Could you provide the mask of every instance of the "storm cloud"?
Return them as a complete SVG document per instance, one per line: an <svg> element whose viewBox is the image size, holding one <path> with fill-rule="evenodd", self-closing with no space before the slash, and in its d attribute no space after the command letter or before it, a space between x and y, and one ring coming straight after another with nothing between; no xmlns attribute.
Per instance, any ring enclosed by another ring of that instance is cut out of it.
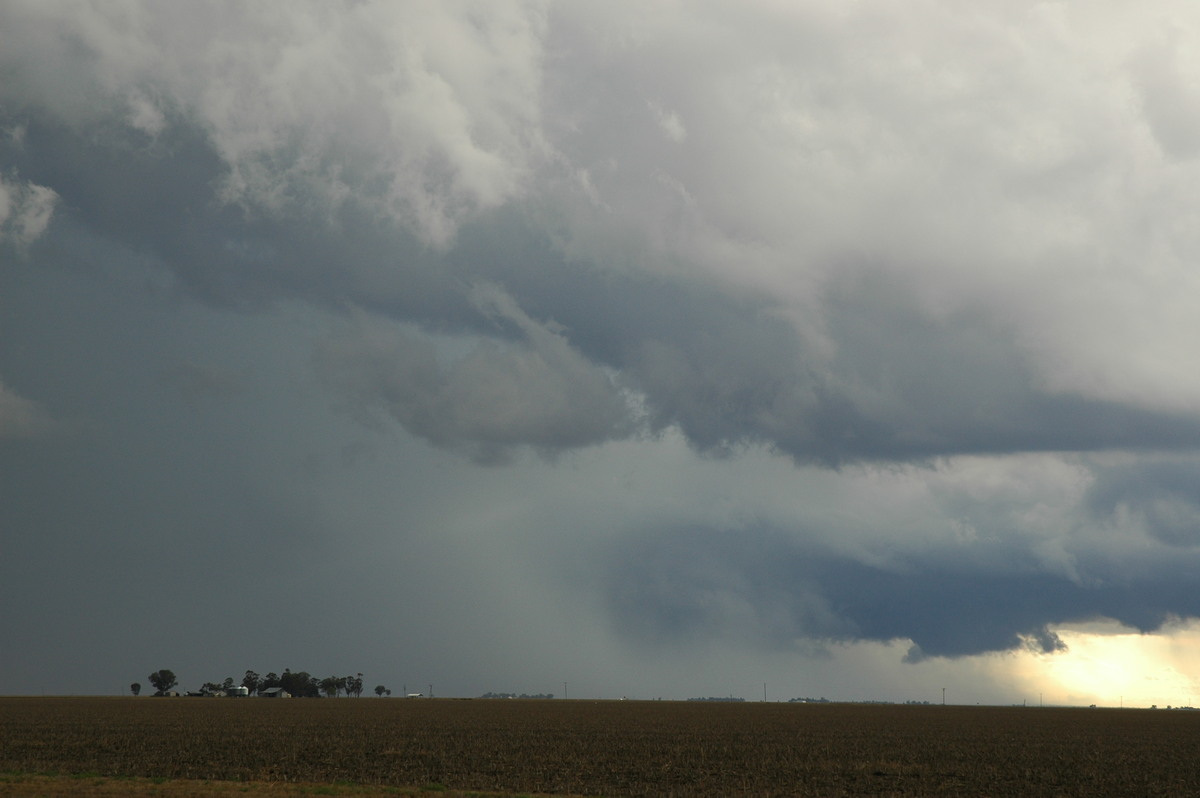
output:
<svg viewBox="0 0 1200 798"><path fill-rule="evenodd" d="M320 596L352 583L370 602L361 630L412 596L388 593L393 574L419 582L407 546L473 588L435 601L415 635L435 648L441 620L480 631L567 611L629 646L627 665L658 643L797 653L861 641L910 646L910 663L1015 650L1058 651L1060 625L1108 618L1145 633L1200 612L1186 587L1200 528L1195 492L1200 426L1195 269L1196 123L1187 110L1200 15L1168 0L1147 7L922 3L902 11L885 2L667 6L546 2L167 5L133 2L84 9L20 1L0 8L0 445L2 524L14 543L5 570L50 567L32 540L52 540L70 575L96 561L85 534L112 573L147 574L134 551L308 550L263 584L239 566L217 581L230 603L269 604L308 579L303 606L321 617ZM172 558L179 609L203 583L199 568ZM11 639L69 611L51 600L36 620L9 629ZM390 566L378 572L344 553L366 547ZM490 626L468 610L484 604L511 608ZM464 665L455 674L464 691L486 678ZM28 676L36 658L9 667Z"/></svg>

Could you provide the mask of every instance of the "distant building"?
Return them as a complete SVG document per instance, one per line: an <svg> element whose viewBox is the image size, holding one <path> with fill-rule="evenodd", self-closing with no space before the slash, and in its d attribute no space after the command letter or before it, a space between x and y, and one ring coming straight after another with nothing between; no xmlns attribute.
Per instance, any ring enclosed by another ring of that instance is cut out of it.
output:
<svg viewBox="0 0 1200 798"><path fill-rule="evenodd" d="M263 690L260 690L258 694L260 697L271 698L288 698L292 696L287 691L280 687L274 687Z"/></svg>

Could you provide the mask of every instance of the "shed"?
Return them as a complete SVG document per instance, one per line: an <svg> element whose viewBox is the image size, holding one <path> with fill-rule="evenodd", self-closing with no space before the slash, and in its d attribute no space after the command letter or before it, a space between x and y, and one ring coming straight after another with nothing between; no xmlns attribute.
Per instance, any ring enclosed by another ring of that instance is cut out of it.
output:
<svg viewBox="0 0 1200 798"><path fill-rule="evenodd" d="M259 696L267 698L288 698L292 696L287 691L280 687L274 687L259 691Z"/></svg>

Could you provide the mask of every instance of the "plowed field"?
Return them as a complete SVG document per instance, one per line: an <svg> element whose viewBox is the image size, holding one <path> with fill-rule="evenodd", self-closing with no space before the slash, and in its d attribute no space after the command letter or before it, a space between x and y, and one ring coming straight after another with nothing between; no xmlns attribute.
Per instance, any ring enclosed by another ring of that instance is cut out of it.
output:
<svg viewBox="0 0 1200 798"><path fill-rule="evenodd" d="M203 789L203 782L242 782L250 795L268 785L326 784L332 794L365 794L363 788L623 796L838 795L1143 796L1200 794L1200 711L1095 709L544 700L265 699L131 698L0 698L0 791L34 775L86 791L115 779L148 780L133 783Z"/></svg>

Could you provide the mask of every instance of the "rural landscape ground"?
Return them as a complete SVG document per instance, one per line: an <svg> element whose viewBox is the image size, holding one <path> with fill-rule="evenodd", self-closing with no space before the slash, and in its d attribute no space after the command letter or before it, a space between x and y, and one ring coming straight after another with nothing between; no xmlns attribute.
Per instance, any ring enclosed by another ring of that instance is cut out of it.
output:
<svg viewBox="0 0 1200 798"><path fill-rule="evenodd" d="M1001 796L1194 795L1200 792L1200 711L1173 710L817 704L530 700L380 699L54 698L0 698L0 793L13 796L100 795L165 796L395 795L822 796L881 795L980 795Z"/></svg>

